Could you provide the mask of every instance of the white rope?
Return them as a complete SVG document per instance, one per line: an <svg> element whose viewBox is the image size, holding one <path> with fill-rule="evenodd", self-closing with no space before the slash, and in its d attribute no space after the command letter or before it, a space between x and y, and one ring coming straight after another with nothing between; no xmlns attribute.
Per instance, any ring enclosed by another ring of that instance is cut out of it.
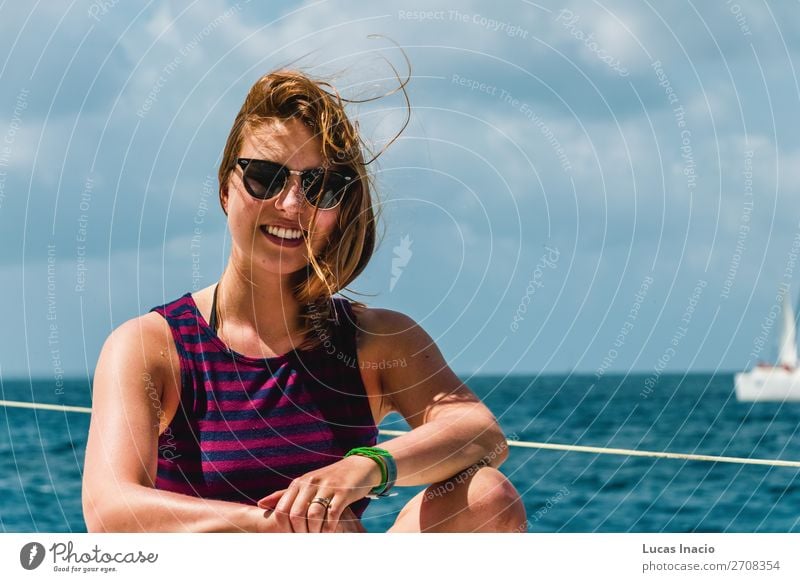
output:
<svg viewBox="0 0 800 582"><path fill-rule="evenodd" d="M647 457L730 463L790 467L800 468L800 461L794 461L771 459L764 459L708 455L685 453L646 451L630 449L612 448L534 442L516 441L508 441L508 445L520 447L559 450L577 452Z"/></svg>
<svg viewBox="0 0 800 582"><path fill-rule="evenodd" d="M0 406L20 408L34 409L51 410L68 412L91 413L91 408L87 407L71 406L50 404L15 401L0 400Z"/></svg>
<svg viewBox="0 0 800 582"><path fill-rule="evenodd" d="M595 454L603 454L698 461L715 462L800 468L800 461L796 461L722 456L640 450L537 442L513 440L507 440L508 445L512 447L554 450ZM0 406L22 408L84 413L91 413L91 408L85 407L0 400ZM408 433L408 431L393 430L379 430L380 434L387 436L401 436Z"/></svg>
<svg viewBox="0 0 800 582"><path fill-rule="evenodd" d="M556 450L597 454L604 454L662 458L702 461L789 467L800 468L800 461L793 461L720 456L638 450L562 444L524 441L508 440L508 445L514 447ZM400 436L407 431L381 430L381 434L392 436Z"/></svg>

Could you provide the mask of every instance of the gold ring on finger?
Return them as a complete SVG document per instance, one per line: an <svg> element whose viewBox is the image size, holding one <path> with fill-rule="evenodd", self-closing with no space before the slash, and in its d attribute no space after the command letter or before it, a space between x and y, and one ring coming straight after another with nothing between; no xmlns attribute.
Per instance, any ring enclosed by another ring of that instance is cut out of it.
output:
<svg viewBox="0 0 800 582"><path fill-rule="evenodd" d="M322 505L327 509L330 509L332 500L331 498L321 497L317 497L313 499L313 500L309 502L309 506L314 503L318 503Z"/></svg>

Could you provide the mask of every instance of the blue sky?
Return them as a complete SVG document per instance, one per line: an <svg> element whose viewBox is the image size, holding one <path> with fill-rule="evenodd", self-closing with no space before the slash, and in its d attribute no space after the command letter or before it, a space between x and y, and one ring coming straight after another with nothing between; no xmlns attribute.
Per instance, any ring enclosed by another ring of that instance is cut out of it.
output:
<svg viewBox="0 0 800 582"><path fill-rule="evenodd" d="M320 74L339 72L337 85L343 94L362 98L394 87L387 60L403 71L402 56L390 42L369 35L384 34L404 48L414 68L409 93L413 109L410 126L375 166L386 231L378 254L352 289L369 295L367 303L408 313L432 335L458 374L487 373L737 370L752 362L760 336L769 335L761 359L775 357L771 310L780 283L798 284L800 265L792 264L793 242L800 233L800 203L796 194L800 152L795 123L800 93L795 62L800 47L798 9L789 3L508 2L290 3L208 1L190 3L5 3L0 11L0 314L5 332L0 337L0 371L4 377L89 376L106 335L123 321L217 279L229 251L224 217L209 189L230 124L250 84L262 74L295 59ZM368 140L379 148L403 122L403 100L396 95L350 109ZM192 258L192 234L200 220L199 254Z"/></svg>

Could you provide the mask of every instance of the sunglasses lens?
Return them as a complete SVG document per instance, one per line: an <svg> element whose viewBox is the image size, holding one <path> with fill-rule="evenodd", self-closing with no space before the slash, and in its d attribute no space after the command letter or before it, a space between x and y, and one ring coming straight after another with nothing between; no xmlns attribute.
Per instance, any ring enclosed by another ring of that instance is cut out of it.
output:
<svg viewBox="0 0 800 582"><path fill-rule="evenodd" d="M328 209L337 206L341 201L351 186L357 181L354 175L335 172L330 172L320 177L313 183L311 188L305 190L308 199L310 203L322 209Z"/></svg>
<svg viewBox="0 0 800 582"><path fill-rule="evenodd" d="M248 192L254 197L264 200L274 197L281 191L285 183L286 177L280 165L262 162L258 163L252 161L248 166L244 174L244 183Z"/></svg>
<svg viewBox="0 0 800 582"><path fill-rule="evenodd" d="M341 201L351 186L358 181L358 175L351 171L328 171L321 168L301 172L301 186L308 203L322 209L328 209L336 207ZM248 193L258 199L267 200L276 196L282 191L286 184L289 172L284 166L267 160L240 159L240 164L243 169L243 182Z"/></svg>
<svg viewBox="0 0 800 582"><path fill-rule="evenodd" d="M301 178L301 183L302 189L310 203L313 204L318 192L321 188L324 181L324 177L325 173L324 170L313 170L304 172Z"/></svg>

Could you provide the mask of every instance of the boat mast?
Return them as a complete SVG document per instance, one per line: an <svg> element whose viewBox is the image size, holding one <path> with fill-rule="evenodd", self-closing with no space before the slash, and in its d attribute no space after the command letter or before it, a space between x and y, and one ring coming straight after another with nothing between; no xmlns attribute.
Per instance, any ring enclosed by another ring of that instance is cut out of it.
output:
<svg viewBox="0 0 800 582"><path fill-rule="evenodd" d="M791 303L789 290L783 297L783 305L782 330L780 340L778 361L780 365L788 367L793 369L797 367L798 359L796 336L796 324L794 311Z"/></svg>

